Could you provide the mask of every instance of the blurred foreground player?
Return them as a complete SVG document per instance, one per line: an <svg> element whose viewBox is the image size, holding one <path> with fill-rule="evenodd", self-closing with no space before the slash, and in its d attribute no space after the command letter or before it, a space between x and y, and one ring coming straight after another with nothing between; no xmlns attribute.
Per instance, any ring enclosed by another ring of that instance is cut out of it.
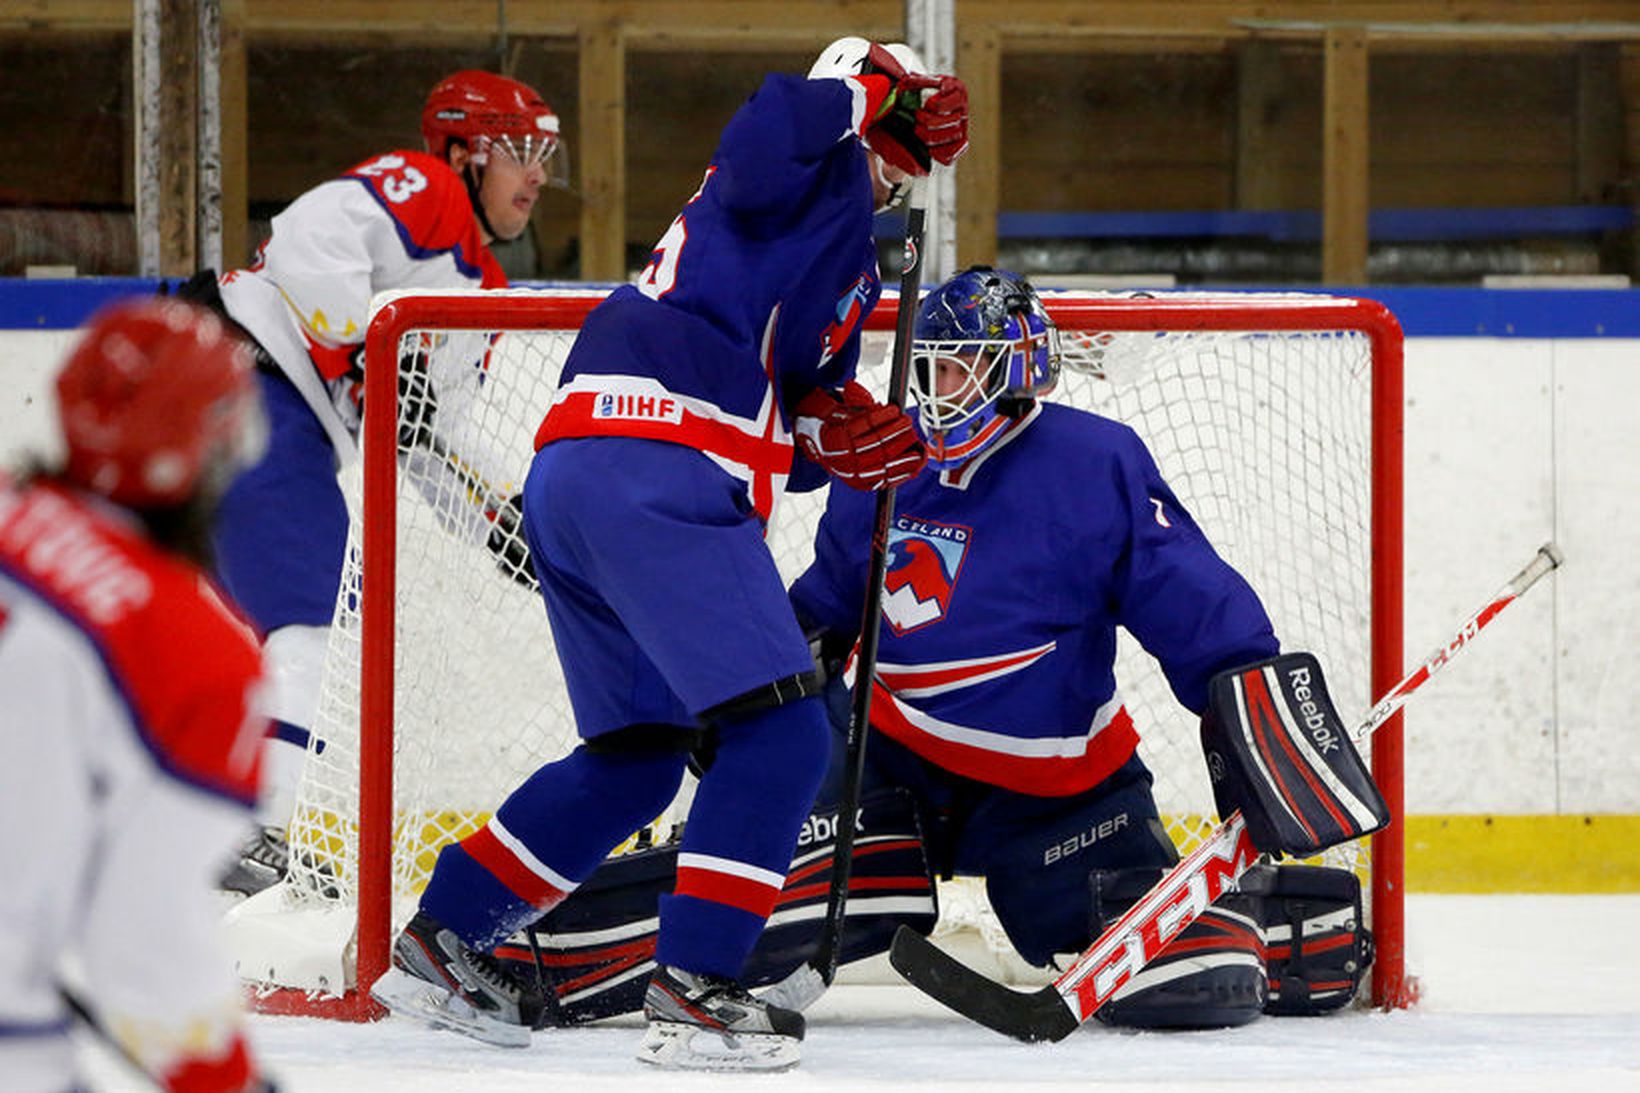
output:
<svg viewBox="0 0 1640 1093"><path fill-rule="evenodd" d="M264 637L269 679L268 784L258 832L223 886L249 896L282 878L289 862L286 832L316 712L327 643L343 566L348 517L336 470L357 460L366 326L372 295L389 289L503 289L508 283L489 246L524 233L559 146L559 118L535 89L508 77L471 69L442 79L428 95L420 121L426 151L398 150L373 157L302 195L278 215L254 265L216 279L207 271L182 288L182 294L222 310L253 343L272 434L266 456L231 486L213 528L219 576ZM480 336L455 336L400 361L400 394L415 419L400 430L400 444L453 496L468 496L470 483L444 440L465 396L483 380L489 343ZM530 583L515 511L481 496L461 533L488 547L515 579Z"/></svg>
<svg viewBox="0 0 1640 1093"><path fill-rule="evenodd" d="M741 968L780 892L800 828L827 764L828 729L811 658L763 534L778 492L816 487L829 474L864 496L916 474L925 459L908 417L855 384L860 322L881 294L872 223L909 177L955 159L966 145L966 91L955 77L925 75L911 50L850 38L830 46L808 77L772 74L729 122L700 188L663 236L635 286L620 287L585 320L541 429L523 500L526 528L583 745L529 777L482 830L445 851L374 995L398 1012L501 1044L525 1044L543 1002L505 978L490 953L499 942L563 901L626 836L661 813L678 793L688 757L710 732L716 752L697 789L682 841L675 891L661 899L657 962L644 1003L650 1026L637 1057L659 1067L776 1070L797 1064L804 1027L800 1014L760 1002L740 983Z"/></svg>
<svg viewBox="0 0 1640 1093"><path fill-rule="evenodd" d="M175 1093L225 1093L266 1088L242 1033L238 981L220 938L214 880L251 821L266 722L251 709L261 664L254 636L218 599L201 572L209 513L229 477L253 454L264 432L248 353L215 316L182 302L148 300L117 305L94 319L57 377L60 423L67 453L63 468L0 479L0 829L8 833L7 877L0 889L0 1084L10 1093L78 1090L62 981L65 960L80 970L84 1002L160 1087Z"/></svg>

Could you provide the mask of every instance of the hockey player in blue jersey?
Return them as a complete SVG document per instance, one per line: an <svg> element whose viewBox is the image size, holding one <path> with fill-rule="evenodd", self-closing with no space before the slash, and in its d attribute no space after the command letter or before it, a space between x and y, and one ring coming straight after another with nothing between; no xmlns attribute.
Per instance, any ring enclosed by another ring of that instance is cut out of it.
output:
<svg viewBox="0 0 1640 1093"><path fill-rule="evenodd" d="M687 757L709 729L716 748L687 818L674 891L661 900L657 965L644 1004L651 1023L638 1058L661 1066L777 1070L797 1063L802 1015L759 1002L737 982L741 967L780 891L799 831L828 762L829 732L808 646L762 535L776 494L835 478L861 492L903 483L926 459L908 416L854 384L861 320L881 293L871 223L909 177L952 162L966 145L966 91L955 77L925 75L911 50L849 38L829 46L807 78L772 74L730 121L700 187L659 242L636 284L618 289L588 317L562 372L560 388L543 421L522 502L527 532L583 745L526 780L478 833L446 849L374 995L395 1011L501 1044L526 1044L542 1003L488 955L495 945L563 900L625 837L663 811L679 789Z"/></svg>
<svg viewBox="0 0 1640 1093"><path fill-rule="evenodd" d="M897 491L873 696L866 786L904 786L918 802L933 870L985 877L990 900L1015 949L1033 965L1082 949L1094 939L1091 872L1167 867L1178 858L1159 821L1149 773L1135 750L1140 732L1124 707L1114 671L1118 627L1125 628L1159 661L1180 703L1200 714L1214 673L1273 655L1279 647L1271 623L1252 588L1218 555L1162 477L1141 439L1125 424L1039 399L1058 379L1057 332L1033 290L1015 275L976 266L933 290L919 311L910 388L930 467ZM1191 939L1218 938L1212 967L1106 1009L1140 1024L1238 1024L1258 1016L1265 995L1256 922L1216 907L1192 928ZM873 517L871 499L833 490L818 533L815 560L791 590L800 619L845 651L856 635ZM1080 848L1074 856L1051 853L1069 839ZM847 724L846 692L833 716Z"/></svg>
<svg viewBox="0 0 1640 1093"><path fill-rule="evenodd" d="M1306 820L1284 819L1252 782L1339 782L1372 796L1365 772L1342 757L1323 775L1260 757L1273 779L1208 728L1236 721L1223 699L1226 678L1271 671L1278 641L1254 591L1214 550L1160 474L1143 441L1125 424L1040 400L1058 380L1057 330L1033 290L1018 276L977 266L936 289L921 305L909 387L930 466L897 489L861 809L851 882L873 898L850 899L840 958L852 962L886 950L897 927L928 933L937 920L931 872L982 876L999 919L1020 955L1039 966L1083 949L1178 858L1163 828L1114 671L1118 627L1128 629L1161 664L1179 702L1204 717L1204 750L1222 755L1214 793L1222 815L1241 809L1261 849L1310 856L1294 828L1332 824L1326 804L1297 802ZM1240 891L1217 902L1099 1012L1107 1022L1160 1028L1238 1025L1268 1013L1315 1014L1347 1004L1371 958L1357 878L1345 870L1292 865L1249 871ZM833 836L853 675L842 667L857 632L876 506L868 494L832 488L812 562L790 592L799 617L818 639L828 670L836 766L821 791L775 915L743 975L776 1005L805 1006L823 986L811 972ZM654 946L654 908L679 862L679 847L665 845L615 858L532 931L557 1001L551 1020L569 1025L631 1011L642 1003L625 970ZM524 945L509 945L504 955L525 968L533 963ZM1321 678L1309 654L1289 653L1275 659L1301 664ZM1273 723L1260 728L1278 746L1281 734ZM1271 687L1264 709L1283 700Z"/></svg>

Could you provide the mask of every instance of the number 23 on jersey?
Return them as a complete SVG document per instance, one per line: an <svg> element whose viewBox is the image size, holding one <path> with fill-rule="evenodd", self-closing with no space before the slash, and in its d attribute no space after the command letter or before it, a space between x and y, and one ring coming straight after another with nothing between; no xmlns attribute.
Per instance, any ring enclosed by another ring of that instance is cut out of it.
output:
<svg viewBox="0 0 1640 1093"><path fill-rule="evenodd" d="M427 188L428 182L426 175L416 167L407 165L404 157L394 154L387 154L357 168L355 174L377 180L378 189L388 201L395 204L403 203L415 194Z"/></svg>

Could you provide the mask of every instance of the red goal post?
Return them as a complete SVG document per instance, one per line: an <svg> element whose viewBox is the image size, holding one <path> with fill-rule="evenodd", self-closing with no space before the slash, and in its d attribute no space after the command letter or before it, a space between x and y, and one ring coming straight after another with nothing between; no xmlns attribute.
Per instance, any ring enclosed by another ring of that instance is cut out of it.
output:
<svg viewBox="0 0 1640 1093"><path fill-rule="evenodd" d="M1377 302L1321 295L1244 293L1133 295L1045 293L1045 300L1067 341L1067 398L1082 405L1084 389L1152 384L1148 371L1176 370L1153 391L1134 395L1133 413L1167 421L1183 405L1221 407L1240 397L1205 385L1189 368L1229 373L1258 370L1267 356L1302 344L1304 353L1270 368L1304 379L1306 355L1345 355L1339 364L1315 365L1341 374L1337 382L1360 389L1336 397L1256 391L1223 422L1206 425L1253 454L1242 457L1180 448L1176 456L1141 426L1171 483L1212 481L1245 462L1332 476L1331 461L1348 462L1352 484L1334 496L1327 484L1328 505L1355 504L1362 510L1338 542L1297 545L1298 565L1307 573L1348 554L1349 583L1363 601L1342 611L1369 620L1361 639L1344 642L1364 662L1359 686L1338 696L1341 708L1367 707L1402 675L1402 341L1396 319ZM406 633L399 619L400 505L405 486L398 441L396 364L406 337L465 332L523 340L558 332L555 362L603 291L514 291L497 293L397 294L380 299L367 332L359 537L356 802L327 837L339 847L333 869L357 911L342 983L255 986L252 1003L264 1011L368 1020L380 1014L364 989L386 969L391 938L412 893L395 873L395 833L409 827L395 793L396 665ZM1402 825L1397 823L1372 838L1370 853L1346 864L1369 876L1369 912L1376 943L1371 998L1377 1005L1406 1005L1411 999L1404 966ZM1371 763L1386 800L1397 818L1403 809L1402 733L1398 717L1374 736ZM892 292L865 321L866 338L884 338L893 329L897 305ZM1347 418L1338 440L1305 420L1313 396L1316 414ZM1260 503L1262 487L1243 487L1253 501L1227 490L1226 512ZM1299 539L1314 529L1303 522L1331 516L1294 514L1288 534ZM1290 401L1279 424L1261 418L1262 408ZM1220 538L1211 511L1195 513L1217 546ZM1127 420L1123 405L1095 403L1088 408ZM1218 360L1228 345L1227 364L1172 364L1173 358ZM1280 607L1271 605L1278 633L1290 642ZM538 396L523 411L538 420L546 401ZM1178 492L1194 511L1198 499L1188 486ZM1268 600L1280 582L1254 583ZM1131 381L1120 378L1124 368L1146 374ZM1226 554L1241 569L1248 559Z"/></svg>

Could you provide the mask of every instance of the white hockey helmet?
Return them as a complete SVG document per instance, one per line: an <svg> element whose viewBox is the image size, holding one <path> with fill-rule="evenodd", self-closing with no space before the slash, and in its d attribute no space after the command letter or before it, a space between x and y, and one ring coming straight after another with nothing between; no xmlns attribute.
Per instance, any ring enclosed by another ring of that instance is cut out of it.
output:
<svg viewBox="0 0 1640 1093"><path fill-rule="evenodd" d="M807 74L809 79L838 78L861 74L865 70L873 43L867 39L856 36L845 36L834 41L822 50ZM906 195L906 183L890 181L883 174L883 161L873 152L870 157L872 171L878 188L880 204L875 211L879 213L895 208ZM903 43L887 43L882 46L907 72L926 73L927 67L914 49Z"/></svg>
<svg viewBox="0 0 1640 1093"><path fill-rule="evenodd" d="M837 78L860 74L864 70L872 43L867 39L856 36L846 36L836 40L823 49L808 72L808 79ZM926 66L918 54L908 44L885 42L884 47L907 72L927 73Z"/></svg>

